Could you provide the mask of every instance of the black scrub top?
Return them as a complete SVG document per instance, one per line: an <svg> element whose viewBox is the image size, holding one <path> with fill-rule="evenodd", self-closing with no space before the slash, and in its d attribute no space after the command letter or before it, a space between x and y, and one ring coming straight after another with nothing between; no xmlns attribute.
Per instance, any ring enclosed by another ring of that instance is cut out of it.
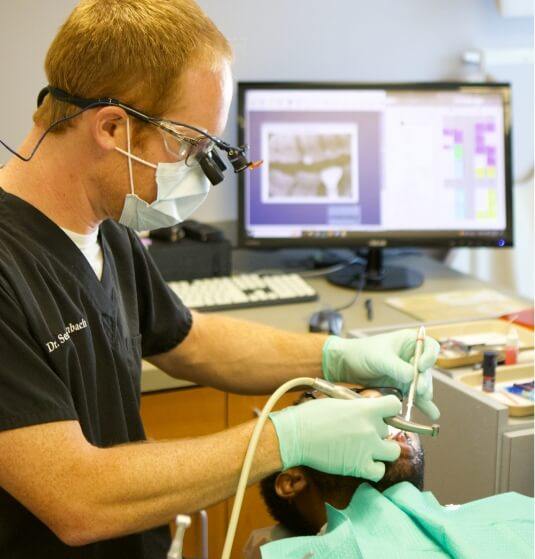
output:
<svg viewBox="0 0 535 559"><path fill-rule="evenodd" d="M146 439L139 413L141 358L170 350L185 338L191 326L191 313L168 288L147 252L132 231L112 221L101 223L99 238L105 260L101 282L82 253L61 229L35 208L19 198L0 189L0 431L65 420L77 420L87 440L95 446L105 447ZM139 534L79 547L67 547L26 508L0 487L0 557L12 559L48 558L59 559L165 559L170 543L169 529L165 526Z"/></svg>

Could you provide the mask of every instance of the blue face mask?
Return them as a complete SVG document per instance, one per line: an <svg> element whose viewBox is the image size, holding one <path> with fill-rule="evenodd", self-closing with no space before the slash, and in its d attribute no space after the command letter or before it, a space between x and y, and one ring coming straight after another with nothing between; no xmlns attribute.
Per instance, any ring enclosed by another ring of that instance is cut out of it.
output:
<svg viewBox="0 0 535 559"><path fill-rule="evenodd" d="M190 168L184 161L173 163L159 163L155 165L133 155L130 148L130 131L129 122L127 118L127 134L128 152L118 147L114 148L128 158L129 173L131 192L126 195L125 201L119 221L122 224L138 231L152 230L175 225L187 219L202 203L207 198L211 184L198 164ZM132 165L133 159L156 170L157 195L155 201L150 204L135 194Z"/></svg>

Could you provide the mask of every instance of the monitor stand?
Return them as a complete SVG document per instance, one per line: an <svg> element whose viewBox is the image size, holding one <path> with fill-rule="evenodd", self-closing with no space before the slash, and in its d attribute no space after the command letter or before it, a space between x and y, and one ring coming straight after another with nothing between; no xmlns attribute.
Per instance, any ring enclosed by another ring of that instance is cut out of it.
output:
<svg viewBox="0 0 535 559"><path fill-rule="evenodd" d="M383 251L379 248L370 248L366 257L366 266L359 264L352 264L338 271L332 273L327 276L328 281L338 286L357 289L361 283L361 277L364 272L366 276L363 291L377 291L398 290L418 287L424 282L424 275L418 271L409 268L394 266L383 266Z"/></svg>

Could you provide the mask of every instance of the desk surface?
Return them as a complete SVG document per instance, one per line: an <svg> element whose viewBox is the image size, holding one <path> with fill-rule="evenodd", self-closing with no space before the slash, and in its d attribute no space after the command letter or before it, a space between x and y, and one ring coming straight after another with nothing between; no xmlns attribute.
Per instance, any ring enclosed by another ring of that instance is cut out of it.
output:
<svg viewBox="0 0 535 559"><path fill-rule="evenodd" d="M397 295L472 289L490 287L486 283L453 270L442 263L426 256L410 255L403 255L388 260L387 264L391 262L416 269L424 273L425 279L423 285L415 289L400 291L378 292L363 292L356 304L341 312L344 319L344 333L354 329L360 329L417 323L416 319L387 305L385 299ZM349 302L354 294L353 290L335 286L327 282L324 277L305 279L319 293L319 300L307 303L279 306L244 309L223 312L222 314L245 320L253 321L294 332L307 332L309 318L312 313L321 309L339 307ZM249 251L235 250L233 254L234 270L239 273L280 266L280 250L264 253ZM188 382L172 379L148 363L144 363L142 379L142 391L146 392L188 386ZM367 298L372 299L374 311L372 321L367 320L364 302Z"/></svg>
<svg viewBox="0 0 535 559"><path fill-rule="evenodd" d="M341 312L344 318L344 332L357 328L368 328L386 326L402 323L417 323L416 319L388 305L386 299L394 296L455 290L475 289L489 286L482 282L453 270L440 262L425 256L409 255L389 259L387 263L402 265L421 271L425 278L424 283L416 289L397 291L373 292L363 292L355 304ZM232 311L232 316L250 320L255 320L277 327L284 326L285 329L297 332L308 332L308 321L311 314L320 309L340 307L350 302L355 294L353 290L336 286L330 283L323 277L305 279L319 293L319 301L302 304L290 305L283 307L269 307ZM367 298L372 299L374 312L372 321L367 320L364 302ZM241 269L250 269L251 257L246 257L248 266L242 266ZM240 263L239 253L236 259Z"/></svg>

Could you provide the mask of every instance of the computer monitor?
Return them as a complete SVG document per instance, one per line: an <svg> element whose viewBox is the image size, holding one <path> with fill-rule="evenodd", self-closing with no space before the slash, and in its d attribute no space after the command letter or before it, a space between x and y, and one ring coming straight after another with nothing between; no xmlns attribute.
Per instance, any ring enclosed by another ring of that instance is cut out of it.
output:
<svg viewBox="0 0 535 559"><path fill-rule="evenodd" d="M349 84L333 83L243 83L239 84L239 140L249 145L251 158L264 160L262 168L239 175L239 246L251 248L326 247L369 248L366 272L366 289L395 289L419 285L423 278L416 271L399 268L388 269L383 266L381 249L387 247L443 247L512 246L512 206L510 85L502 83ZM349 267L328 278L341 285L356 286L362 276L362 269Z"/></svg>

